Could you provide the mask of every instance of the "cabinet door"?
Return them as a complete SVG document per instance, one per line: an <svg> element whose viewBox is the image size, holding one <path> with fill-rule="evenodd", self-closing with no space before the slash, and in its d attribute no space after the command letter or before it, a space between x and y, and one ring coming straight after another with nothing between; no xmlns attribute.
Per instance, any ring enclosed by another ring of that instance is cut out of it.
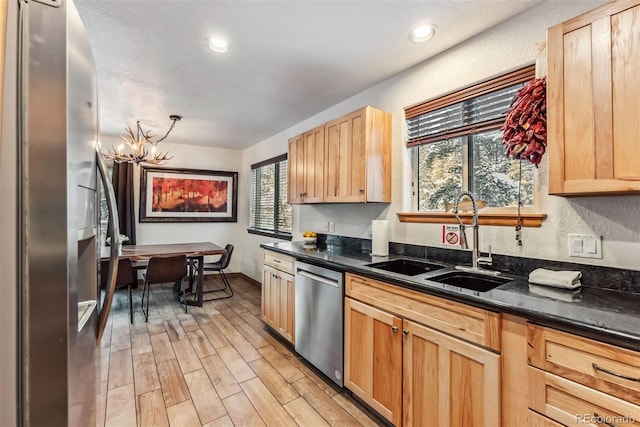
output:
<svg viewBox="0 0 640 427"><path fill-rule="evenodd" d="M500 426L500 356L487 350L404 319L403 330L404 340L403 363L404 426L444 426L448 425L483 426Z"/></svg>
<svg viewBox="0 0 640 427"><path fill-rule="evenodd" d="M278 271L266 265L263 267L261 313L262 320L269 325L276 328L279 323L279 318L275 301L279 297L278 292Z"/></svg>
<svg viewBox="0 0 640 427"><path fill-rule="evenodd" d="M365 109L362 109L325 124L326 150L325 162L326 166L325 185L325 198L327 202L362 202L366 201L365 187L366 183L366 160Z"/></svg>
<svg viewBox="0 0 640 427"><path fill-rule="evenodd" d="M277 329L283 337L287 339L289 342L294 343L294 336L295 338L294 327L295 322L294 315L295 293L295 287L294 276L290 274L279 272L278 275L278 293L279 323Z"/></svg>
<svg viewBox="0 0 640 427"><path fill-rule="evenodd" d="M402 341L400 329L402 325L402 320L390 314L349 298L345 298L345 386L384 417L396 425L401 425L402 396Z"/></svg>
<svg viewBox="0 0 640 427"><path fill-rule="evenodd" d="M303 203L304 199L305 186L304 169L305 158L304 141L303 135L299 135L288 140L288 203Z"/></svg>
<svg viewBox="0 0 640 427"><path fill-rule="evenodd" d="M640 49L636 48L640 41L640 4L637 0L613 2L548 30L548 57L547 96L549 168L549 194L578 195L621 194L640 191L640 145L638 141L640 129Z"/></svg>
<svg viewBox="0 0 640 427"><path fill-rule="evenodd" d="M319 203L324 201L324 167L325 143L324 124L310 131L304 133L304 175L305 179L304 190L304 203Z"/></svg>

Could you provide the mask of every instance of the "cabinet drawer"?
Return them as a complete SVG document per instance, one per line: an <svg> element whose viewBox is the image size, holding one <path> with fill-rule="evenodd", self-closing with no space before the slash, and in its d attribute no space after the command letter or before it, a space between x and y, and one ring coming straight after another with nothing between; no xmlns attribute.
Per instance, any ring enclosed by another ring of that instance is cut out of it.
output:
<svg viewBox="0 0 640 427"><path fill-rule="evenodd" d="M540 326L529 324L528 329L528 350L529 364L544 370L634 403L640 405L640 353L622 348Z"/></svg>
<svg viewBox="0 0 640 427"><path fill-rule="evenodd" d="M279 270L292 274L294 274L295 259L275 252L269 251L264 251L264 264L271 266Z"/></svg>
<svg viewBox="0 0 640 427"><path fill-rule="evenodd" d="M577 425L640 426L640 406L628 402L555 375L529 366L529 407L534 410L556 421L566 425Z"/></svg>
<svg viewBox="0 0 640 427"><path fill-rule="evenodd" d="M544 416L539 414L535 411L529 410L528 413L528 417L529 421L528 425L531 427L563 427L563 425L556 422Z"/></svg>
<svg viewBox="0 0 640 427"><path fill-rule="evenodd" d="M457 337L495 350L500 352L500 314L493 312L393 285L348 273L346 277L346 294L353 298L398 315L429 326Z"/></svg>

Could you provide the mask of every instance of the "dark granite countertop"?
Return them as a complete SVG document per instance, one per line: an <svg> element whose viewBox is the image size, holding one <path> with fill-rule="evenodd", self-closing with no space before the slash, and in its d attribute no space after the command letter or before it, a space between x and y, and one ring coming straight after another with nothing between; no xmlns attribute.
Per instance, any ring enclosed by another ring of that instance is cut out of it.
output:
<svg viewBox="0 0 640 427"><path fill-rule="evenodd" d="M553 297L542 295L530 290L527 277L505 274L501 275L512 280L487 292L479 292L439 283L429 279L455 269L453 265L441 262L447 268L414 276L398 274L370 267L365 264L399 258L412 259L406 256L373 257L368 253L333 245L319 246L308 246L300 242L263 243L260 247L289 255L303 261L346 272L350 272L377 279L393 284L492 310L522 316L534 322L635 350L640 352L640 295L631 293L605 289L582 287L578 293L543 287L543 291L555 293Z"/></svg>

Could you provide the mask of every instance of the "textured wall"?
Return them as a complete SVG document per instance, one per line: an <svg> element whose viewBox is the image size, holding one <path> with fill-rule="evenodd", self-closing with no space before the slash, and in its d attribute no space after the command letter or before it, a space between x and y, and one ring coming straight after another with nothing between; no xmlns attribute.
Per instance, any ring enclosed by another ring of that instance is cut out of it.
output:
<svg viewBox="0 0 640 427"><path fill-rule="evenodd" d="M342 102L244 151L243 172L247 172L248 165L286 151L286 139L367 104L391 112L393 116L393 146L392 203L388 205L344 205L298 206L294 208L295 221L294 225L295 239L300 240L299 231L310 229L321 231L325 221L336 221L336 234L357 237L367 237L371 220L379 218L390 220L391 241L434 246L440 246L440 225L399 223L396 213L411 210L411 159L405 144L406 140L403 108L505 72L535 62L537 44L546 39L546 28L605 3L604 1L546 1L524 13L434 58L405 71ZM536 208L549 215L541 228L527 228L523 230L523 247L516 246L513 227L484 227L480 229L481 250L487 250L490 244L495 253L609 266L640 270L640 196L573 198L548 196L547 161L546 155L536 175ZM568 257L567 233L585 233L603 235L603 260L588 260ZM261 251L258 246L262 241L275 240L246 235L242 271L256 279L260 278Z"/></svg>

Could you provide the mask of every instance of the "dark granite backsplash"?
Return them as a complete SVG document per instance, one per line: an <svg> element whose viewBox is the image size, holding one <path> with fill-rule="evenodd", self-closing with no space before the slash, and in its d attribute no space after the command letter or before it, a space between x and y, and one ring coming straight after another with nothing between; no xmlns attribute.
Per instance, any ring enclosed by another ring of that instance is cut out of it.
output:
<svg viewBox="0 0 640 427"><path fill-rule="evenodd" d="M521 257L496 254L492 254L493 264L492 269L520 276L528 276L530 272L537 268L544 268L552 270L576 270L582 272L581 282L584 286L588 287L609 289L640 294L640 271L574 263ZM389 255L402 255L410 257L427 259L454 264L471 265L471 251L442 248L390 242ZM327 235L319 234L318 239L318 244L340 246L354 252L371 252L371 240L343 236Z"/></svg>

